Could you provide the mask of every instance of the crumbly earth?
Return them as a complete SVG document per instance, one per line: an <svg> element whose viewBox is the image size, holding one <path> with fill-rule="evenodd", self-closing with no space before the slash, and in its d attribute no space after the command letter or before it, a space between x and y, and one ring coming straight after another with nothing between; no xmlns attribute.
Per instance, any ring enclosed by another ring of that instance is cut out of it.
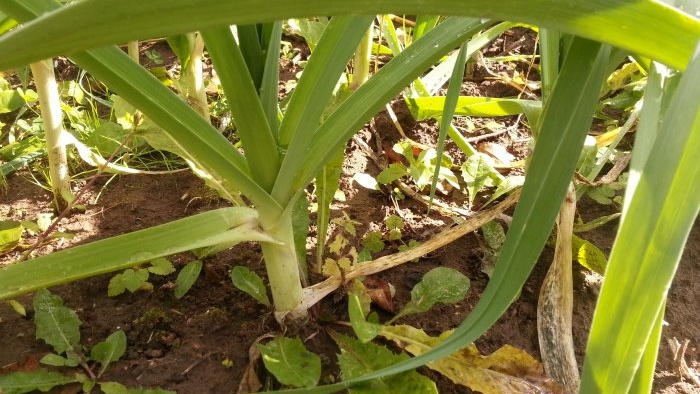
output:
<svg viewBox="0 0 700 394"><path fill-rule="evenodd" d="M127 354L107 371L103 380L118 381L130 387L159 387L183 393L236 393L249 360L249 351L262 336L281 331L270 311L231 285L228 272L236 265L244 265L264 276L264 267L258 245L246 243L205 259L203 274L185 297L176 300L172 290L175 274L164 277L152 276L153 290L107 297L110 274L52 288L82 320L81 333L83 344L89 348L119 328L125 331L128 341ZM75 213L60 223L59 230L75 235L71 240L56 240L36 250L38 255L155 225L227 205L207 189L202 181L187 171L166 175L145 175L101 176L85 195L86 211ZM455 305L434 307L430 312L401 319L399 323L411 324L435 335L458 326L477 303L490 278L482 271L484 251L480 234L469 234L425 257L375 275L396 287L395 304L402 305L409 299L411 287L422 274L438 266L455 268L471 278L471 287L465 299ZM694 226L667 302L663 337L657 365L654 394L699 393L700 389L677 375L668 339L690 340L684 357L693 371L699 371L700 319L696 305L700 295L700 228ZM352 180L353 173L364 172L375 175L380 171L353 140L347 146L341 186L346 200L334 202L333 217L341 217L344 213L357 222L357 234L382 227L390 213L404 216L403 240L425 240L440 229L453 224L453 219L426 212L425 206L409 198L393 202L385 193L367 190ZM539 359L536 322L536 307L540 287L554 253L547 246L517 300L475 345L486 355L506 344L517 346ZM37 368L38 359L52 349L35 338L30 294L17 299L30 310L27 318L14 313L8 304L0 303L0 373ZM347 321L347 302L341 290L313 309L311 320L297 332L285 334L302 338L308 348L321 356L324 369L322 382L327 383L341 379L335 361L338 350L326 329L348 330L337 321ZM39 213L52 213L50 194L32 182L26 171L8 177L6 190L0 194L0 219L34 220ZM595 305L600 278L579 266L574 264L574 338L578 360L581 365L589 327ZM357 135L381 156L376 146L389 147L400 138L390 118L384 113ZM435 122L413 122L404 105L396 101L392 107L409 138L428 145L435 142ZM617 224L613 222L581 235L609 254ZM472 94L504 95L493 89L509 89L477 74L464 86ZM504 146L520 158L526 150L521 138L526 130L518 129L490 140ZM585 222L615 212L584 197L577 212ZM418 371L435 380L441 393L472 393L468 388L456 385L425 367ZM189 253L171 257L178 269L195 258ZM314 227L309 235L308 261L315 255L316 235ZM19 257L19 250L0 256L0 264L11 263ZM464 198L455 191L443 199L461 206ZM67 387L53 393L79 393L79 387ZM272 380L261 375L265 388L277 388ZM389 243L386 253L396 251L400 242ZM378 309L381 319L387 320L391 315ZM507 125L514 124L515 118L500 120ZM455 147L446 147L458 159ZM29 236L24 241L30 244L35 238Z"/></svg>

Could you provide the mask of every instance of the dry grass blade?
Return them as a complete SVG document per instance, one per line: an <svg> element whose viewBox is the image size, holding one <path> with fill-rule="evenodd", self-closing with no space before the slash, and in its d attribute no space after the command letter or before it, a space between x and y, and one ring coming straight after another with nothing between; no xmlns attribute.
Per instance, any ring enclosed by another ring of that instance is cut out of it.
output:
<svg viewBox="0 0 700 394"><path fill-rule="evenodd" d="M548 375L563 385L565 394L571 394L578 393L580 381L574 349L572 334L572 322L573 292L571 264L572 260L572 237L576 206L576 195L574 187L570 184L566 197L562 205L557 222L557 238L554 259L541 287L537 311L537 321L539 341L543 364Z"/></svg>
<svg viewBox="0 0 700 394"><path fill-rule="evenodd" d="M516 190L499 204L492 208L478 213L472 217L468 218L465 222L440 232L429 240L413 248L387 256L384 256L351 269L344 274L345 282L359 277L371 275L405 263L426 255L435 250L446 245L463 236L478 229L486 223L496 218L515 203L520 196L520 190ZM338 276L333 276L324 281L304 289L303 299L297 309L307 309L341 286L344 279ZM283 313L278 313L277 318L283 318L288 313L294 313L296 309Z"/></svg>

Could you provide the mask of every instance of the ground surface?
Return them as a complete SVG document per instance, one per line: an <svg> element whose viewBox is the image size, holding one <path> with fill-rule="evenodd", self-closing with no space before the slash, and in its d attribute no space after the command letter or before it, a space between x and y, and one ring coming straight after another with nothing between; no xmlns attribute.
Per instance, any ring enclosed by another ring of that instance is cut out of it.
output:
<svg viewBox="0 0 700 394"><path fill-rule="evenodd" d="M258 246L243 244L205 260L203 274L186 296L178 301L171 290L174 276L153 277L154 290L107 298L107 287L111 274L53 288L79 316L83 322L81 333L84 345L92 346L117 329L124 329L128 339L127 354L108 371L104 378L132 386L161 387L183 393L236 393L249 357L249 350L260 336L278 332L279 328L269 310L232 286L228 273L235 265L244 265L264 275L264 268ZM226 205L223 201L213 196L199 179L187 172L168 175L136 175L100 178L86 194L87 211L74 214L61 223L60 230L76 235L72 241L57 241L39 249L39 254L155 225ZM434 307L429 313L404 318L401 322L419 327L434 335L457 326L476 304L489 279L482 269L483 243L477 234L470 234L424 258L376 275L396 287L396 303L401 306L409 299L410 287L417 277L437 266L446 266L459 270L471 279L471 287L464 301L454 305ZM691 340L685 356L692 369L699 371L700 317L697 310L700 288L700 230L697 225L691 235L676 278L669 292L664 331L657 367L655 393L699 393L699 389L676 374L667 339ZM377 167L358 146L357 140L348 144L341 185L347 200L334 203L333 217L341 217L345 213L358 223L359 235L371 228L380 228L389 214L401 213L406 221L405 239L424 240L439 229L452 224L452 219L434 213L426 215L425 206L409 198L393 203L385 194L365 189L352 181L352 175L358 172L378 173ZM482 353L489 353L506 344L516 346L539 358L536 322L536 308L540 285L552 259L553 250L546 248L521 294L499 321L476 344ZM7 304L0 303L0 372L31 369L50 348L35 339L33 322L14 313ZM326 333L326 327L342 330L334 321L347 321L347 303L341 292L323 302L312 320L298 334L310 350L322 355L324 366L323 383L339 379L334 357L339 351ZM9 177L6 191L0 194L0 219L34 220L38 213L52 212L50 195L28 180L27 172ZM580 266L574 264L574 337L580 365L598 290L595 276ZM379 145L390 146L398 140L398 134L385 113L357 137L376 150L378 135L383 141ZM430 145L435 139L434 122L413 123L399 102L393 104L408 137ZM614 222L582 235L606 252L610 251L617 227ZM585 199L580 203L579 215L586 221L611 213L611 209ZM455 385L430 370L420 369L437 382L441 393L471 393L469 389ZM505 145L516 154L520 149L517 134L491 140ZM194 258L188 254L180 254L172 259L178 268ZM18 251L1 256L1 263L9 263L18 257ZM480 89L494 82L480 83L465 85L467 89ZM31 310L31 296L18 299ZM308 244L315 245L315 234L312 230ZM394 252L399 243L389 246L388 252ZM60 393L77 392L78 388L70 388ZM309 262L315 254L312 248L308 253ZM508 89L496 84L493 89Z"/></svg>

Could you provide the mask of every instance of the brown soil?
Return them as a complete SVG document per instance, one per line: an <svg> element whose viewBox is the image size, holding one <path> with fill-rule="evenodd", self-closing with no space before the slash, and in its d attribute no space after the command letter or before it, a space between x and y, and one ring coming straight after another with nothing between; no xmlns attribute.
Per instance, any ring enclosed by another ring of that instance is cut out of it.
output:
<svg viewBox="0 0 700 394"><path fill-rule="evenodd" d="M165 277L151 276L154 289L110 298L107 294L108 275L52 288L83 321L81 332L83 342L88 348L118 329L125 330L128 340L127 354L110 368L103 379L120 382L130 387L159 387L183 393L235 393L249 360L249 350L260 336L280 331L277 323L269 310L232 286L228 273L235 265L244 265L264 275L264 268L258 246L246 243L206 259L203 274L184 298L176 300L171 289L176 274ZM207 190L202 181L188 172L169 175L102 177L87 193L87 211L72 215L61 223L60 230L76 235L71 241L57 241L39 249L41 254L87 242L148 227L226 205ZM409 263L376 275L396 287L396 303L401 306L409 299L410 287L417 277L437 266L456 268L471 279L471 287L465 300L455 305L434 307L429 313L404 318L401 322L422 328L433 335L458 326L478 301L488 281L488 276L482 272L482 242L477 234L470 234L415 263ZM675 372L667 339L691 340L685 356L690 367L699 372L700 319L695 304L700 295L700 229L696 226L692 232L676 278L669 292L663 337L657 365L655 393L699 393L700 389L681 379ZM553 251L546 247L521 295L500 319L476 344L482 353L489 353L506 344L516 346L539 358L536 322L536 307L540 285L552 259ZM347 201L334 204L333 216L342 216L343 211L359 223L357 233L381 227L388 215L397 213L393 202L384 194L364 189L352 181L352 174L359 172L378 173L375 165L352 141L348 146L341 185ZM0 372L33 369L41 356L52 349L35 338L30 295L17 299L30 310L26 319L13 312L6 303L0 303ZM321 355L324 367L323 383L340 380L334 357L339 351L325 331L327 327L342 330L334 321L347 321L347 303L341 292L323 301L311 321L298 334L309 349ZM50 194L29 181L26 173L10 176L6 193L0 194L0 215L1 219L34 220L39 213L52 211ZM574 264L574 338L580 365L583 359L587 334L596 300L599 279L582 267ZM426 215L425 206L409 198L396 202L407 223L403 239L424 240L439 229L452 224L452 220L434 213ZM399 103L394 108L409 137L422 143L434 143L435 126L432 122L414 123ZM385 113L358 135L372 147L376 147L374 129L389 146L398 140L398 135ZM606 252L610 251L617 227L612 223L582 235ZM437 382L440 393L471 393L469 389L453 384L425 367L419 370ZM610 209L585 199L580 204L579 213L584 221L611 213ZM178 268L194 258L189 253L171 258ZM517 142L501 137L495 140L518 154ZM14 261L20 252L12 252L1 257L0 263ZM315 245L315 234L311 231L309 243ZM399 244L392 244L386 253L395 251ZM312 261L315 251L309 250L307 257Z"/></svg>

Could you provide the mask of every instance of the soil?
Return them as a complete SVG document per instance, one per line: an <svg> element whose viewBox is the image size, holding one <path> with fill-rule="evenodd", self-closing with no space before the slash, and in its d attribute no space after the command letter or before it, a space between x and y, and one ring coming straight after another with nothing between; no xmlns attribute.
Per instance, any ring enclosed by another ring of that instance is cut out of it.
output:
<svg viewBox="0 0 700 394"><path fill-rule="evenodd" d="M129 341L126 355L110 367L103 380L116 381L131 387L159 387L183 393L236 393L249 361L249 351L260 337L280 330L270 310L232 286L228 273L235 265L244 265L263 275L264 267L258 245L245 243L206 259L203 274L183 299L176 299L171 288L176 276L151 276L153 290L107 297L110 274L52 288L81 319L81 342L88 348L118 329L124 330ZM58 229L75 235L73 239L55 241L38 249L40 255L91 241L137 230L227 205L189 171L165 175L127 175L101 178L86 192L86 210L64 219ZM490 278L482 271L484 250L480 234L469 234L428 256L375 275L396 287L395 304L404 305L416 278L438 265L457 269L472 280L466 299L454 305L434 307L430 312L401 319L399 323L411 324L435 335L458 326L477 303ZM666 341L672 338L691 341L684 355L691 369L700 371L698 348L700 344L700 319L695 302L700 298L700 229L697 224L691 234L667 302L663 337L657 365L654 394L700 393L700 389L675 373L673 355ZM344 212L358 223L357 234L382 227L389 214L399 214L405 218L404 239L425 240L440 229L453 224L452 219L433 212L427 216L425 206L409 198L394 202L385 194L363 188L351 179L356 172L379 173L375 164L352 140L347 147L341 185L346 200L334 202L333 217L340 217ZM536 309L540 286L553 257L553 250L546 247L520 295L496 324L475 344L486 355L506 344L516 346L539 358L536 322ZM8 304L0 303L0 372L35 369L39 358L52 349L35 338L30 295L17 298L29 311L27 318L14 313ZM341 291L323 301L306 326L296 333L310 350L321 355L324 369L322 384L341 379L334 360L339 351L325 329L345 330L334 322L347 320L347 302ZM8 177L6 191L0 194L0 215L3 219L34 220L39 213L52 213L51 196L23 172ZM574 264L574 337L578 361L582 364L587 335L596 300L600 278L583 267ZM400 138L386 112L381 114L357 136L371 147L390 146ZM414 122L400 101L392 105L408 137L423 144L435 144L435 122ZM613 222L582 235L608 254L617 228ZM603 206L585 198L580 203L578 212L584 222L614 212L614 208ZM435 380L441 393L472 393L425 367L418 371ZM491 138L520 157L523 152L519 135L526 132L522 127L514 134ZM483 95L488 86L508 90L490 80L485 86L476 74L467 84ZM170 258L178 269L195 258L187 252ZM309 234L308 262L315 256L315 232ZM17 260L19 250L0 256L1 264ZM79 392L78 387L51 391L56 393ZM262 378L268 389L278 387L268 378ZM499 45L509 47L506 42L495 42L489 50L496 51ZM385 253L395 252L400 243L390 244ZM448 197L452 204L462 204L454 193ZM515 118L498 120L509 126ZM391 315L379 310L384 320Z"/></svg>

